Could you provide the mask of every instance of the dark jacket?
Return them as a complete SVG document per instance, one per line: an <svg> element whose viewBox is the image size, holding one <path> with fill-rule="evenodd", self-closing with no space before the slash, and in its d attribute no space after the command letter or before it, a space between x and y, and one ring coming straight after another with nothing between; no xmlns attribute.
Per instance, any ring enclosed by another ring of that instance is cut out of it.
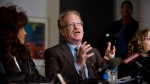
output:
<svg viewBox="0 0 150 84"><path fill-rule="evenodd" d="M66 42L64 42L62 43L57 45L51 48L46 49L45 52L44 56L45 58L45 75L51 79L53 79L57 73L60 73L67 82L71 80L72 81L76 81L77 79L77 81L82 79L81 77L76 70L74 64L75 61L72 54L70 49ZM100 55L99 51L97 49L93 48L89 53L93 52L94 54L95 55L91 57L86 60L86 63L88 71L89 78L98 78L97 73L94 72L97 70L100 66L101 68L102 62L102 57Z"/></svg>
<svg viewBox="0 0 150 84"><path fill-rule="evenodd" d="M149 83L147 84L150 84L150 55L147 53L142 53L141 55L133 60L127 64L125 65L128 67L125 67L129 69L126 70L127 74L128 75L129 75L133 78L135 78L135 82L136 82L137 82L138 78L139 75L139 80L140 82L145 81ZM129 56L131 56L130 54ZM136 84L138 83L136 83L134 83Z"/></svg>
<svg viewBox="0 0 150 84"><path fill-rule="evenodd" d="M19 84L26 83L42 83L49 82L50 84L50 80L47 78L43 76L41 76L36 68L34 63L32 59L30 57L28 58L28 62L27 64L22 62L22 60L17 60L19 65L21 69L21 70L20 72L17 66L15 68L15 72L13 74L9 72L7 67L6 66L5 62L4 61L6 60L0 59L0 84L7 83L21 83Z"/></svg>

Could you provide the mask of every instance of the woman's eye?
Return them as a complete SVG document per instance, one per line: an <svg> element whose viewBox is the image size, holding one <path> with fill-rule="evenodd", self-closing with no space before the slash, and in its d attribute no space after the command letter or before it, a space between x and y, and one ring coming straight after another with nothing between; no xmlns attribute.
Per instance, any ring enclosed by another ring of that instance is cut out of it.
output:
<svg viewBox="0 0 150 84"><path fill-rule="evenodd" d="M147 40L150 40L150 38L147 38Z"/></svg>

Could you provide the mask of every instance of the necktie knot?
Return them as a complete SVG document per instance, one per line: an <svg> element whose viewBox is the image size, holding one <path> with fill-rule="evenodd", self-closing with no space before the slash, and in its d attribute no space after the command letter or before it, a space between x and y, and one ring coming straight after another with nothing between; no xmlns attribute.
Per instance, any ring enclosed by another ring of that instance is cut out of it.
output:
<svg viewBox="0 0 150 84"><path fill-rule="evenodd" d="M78 53L79 47L77 47L79 46L75 47L75 55L77 59Z"/></svg>

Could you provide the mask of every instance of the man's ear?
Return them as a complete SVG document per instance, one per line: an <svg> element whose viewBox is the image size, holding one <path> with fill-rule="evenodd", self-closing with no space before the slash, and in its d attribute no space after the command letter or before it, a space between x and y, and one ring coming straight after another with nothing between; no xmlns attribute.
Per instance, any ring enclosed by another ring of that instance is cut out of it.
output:
<svg viewBox="0 0 150 84"><path fill-rule="evenodd" d="M62 27L60 30L59 30L62 36L64 36L65 35L64 30Z"/></svg>

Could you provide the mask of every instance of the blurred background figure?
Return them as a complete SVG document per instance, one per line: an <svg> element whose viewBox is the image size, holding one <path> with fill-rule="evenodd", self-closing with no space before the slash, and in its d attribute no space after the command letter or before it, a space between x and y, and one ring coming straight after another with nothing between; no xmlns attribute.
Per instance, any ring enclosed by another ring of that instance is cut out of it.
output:
<svg viewBox="0 0 150 84"><path fill-rule="evenodd" d="M138 31L139 27L138 29L138 21L134 20L132 16L133 10L133 6L131 2L129 1L123 1L121 5L121 9L120 13L122 14L122 18L120 20L112 22L106 29L106 30L102 36L100 43L100 48L99 50L102 55L102 57L104 53L108 42L111 42L113 47L114 45L116 48L116 55L114 56L118 57L122 57L120 58L125 59L128 53L128 49L127 47L128 43L132 38L135 32ZM127 69L125 68L126 66L122 63L118 68L118 73L119 71L118 78L120 78L124 77L125 74L122 72Z"/></svg>
<svg viewBox="0 0 150 84"><path fill-rule="evenodd" d="M121 5L121 9L120 13L122 14L122 18L120 20L113 22L109 25L108 26L106 29L106 30L102 36L100 43L99 49L100 47L100 52L102 55L103 56L108 42L111 42L113 47L114 45L116 48L116 57L118 56L122 58L123 60L126 56L128 51L127 47L128 43L131 39L133 35L138 29L138 21L134 20L132 17L133 10L133 6L131 2L129 1L124 1L124 3L123 1Z"/></svg>

